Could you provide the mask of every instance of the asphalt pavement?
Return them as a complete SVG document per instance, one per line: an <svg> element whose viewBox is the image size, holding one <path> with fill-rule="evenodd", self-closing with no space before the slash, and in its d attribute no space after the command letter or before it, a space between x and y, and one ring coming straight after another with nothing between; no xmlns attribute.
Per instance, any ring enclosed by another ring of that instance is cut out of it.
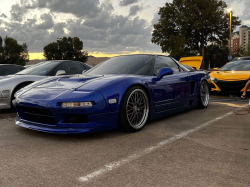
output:
<svg viewBox="0 0 250 187"><path fill-rule="evenodd" d="M126 187L139 186L157 186L161 187L172 186L222 186L229 187L241 186L250 187L250 114L236 115L233 111L247 113L241 109L248 108L248 101L230 101L231 98L226 95L212 95L208 109L195 109L183 112L172 116L149 122L139 133L129 133L117 130L97 133L93 134L61 135L48 134L25 129L14 124L15 113L11 111L4 111L0 115L0 187L14 187L19 186L23 187L56 186L64 187L73 186L89 186L93 187L116 186Z"/></svg>

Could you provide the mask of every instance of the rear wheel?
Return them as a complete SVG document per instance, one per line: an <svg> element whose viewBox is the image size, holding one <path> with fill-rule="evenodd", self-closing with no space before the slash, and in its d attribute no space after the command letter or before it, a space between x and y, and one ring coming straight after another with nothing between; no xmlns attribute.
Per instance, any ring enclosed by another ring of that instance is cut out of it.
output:
<svg viewBox="0 0 250 187"><path fill-rule="evenodd" d="M206 109L209 103L209 89L208 85L206 81L202 81L201 83L198 99L198 104L199 108L205 109L205 107Z"/></svg>
<svg viewBox="0 0 250 187"><path fill-rule="evenodd" d="M147 121L149 112L149 104L148 97L145 91L145 90L138 86L137 86L130 88L125 95L123 99L121 104L120 115L120 120L119 124L124 130L135 132L140 130L143 128Z"/></svg>

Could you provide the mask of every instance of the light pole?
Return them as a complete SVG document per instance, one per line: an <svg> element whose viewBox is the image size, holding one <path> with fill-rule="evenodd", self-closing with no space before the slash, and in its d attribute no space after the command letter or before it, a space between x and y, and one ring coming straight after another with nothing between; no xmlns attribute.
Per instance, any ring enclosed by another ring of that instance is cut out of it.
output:
<svg viewBox="0 0 250 187"><path fill-rule="evenodd" d="M229 50L229 54L231 57L231 29L232 15L232 9L231 8L227 10L230 14L230 32L229 36L230 44Z"/></svg>

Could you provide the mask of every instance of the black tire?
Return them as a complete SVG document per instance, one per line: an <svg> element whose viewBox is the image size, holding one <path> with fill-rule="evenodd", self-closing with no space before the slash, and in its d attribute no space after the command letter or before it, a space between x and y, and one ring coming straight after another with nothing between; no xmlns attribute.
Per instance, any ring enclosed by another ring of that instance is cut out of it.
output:
<svg viewBox="0 0 250 187"><path fill-rule="evenodd" d="M123 99L122 100L120 108L119 121L119 127L127 131L134 132L136 132L142 129L145 125L147 121L149 113L149 100L146 92L143 88L138 86L133 86L135 87L130 88L125 94Z"/></svg>
<svg viewBox="0 0 250 187"><path fill-rule="evenodd" d="M12 103L12 101L14 98L15 93L19 90L23 88L32 83L33 82L25 82L27 83L23 83L17 86L14 90L12 94L11 101L11 108L14 109L14 107Z"/></svg>
<svg viewBox="0 0 250 187"><path fill-rule="evenodd" d="M204 79L201 83L199 92L198 97L198 107L202 109L208 108L207 107L209 103L209 89L208 84Z"/></svg>

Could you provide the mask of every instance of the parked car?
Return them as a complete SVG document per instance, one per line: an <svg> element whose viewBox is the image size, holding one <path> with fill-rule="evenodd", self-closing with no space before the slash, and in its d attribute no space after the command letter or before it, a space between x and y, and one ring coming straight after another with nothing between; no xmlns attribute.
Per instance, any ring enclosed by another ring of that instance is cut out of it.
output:
<svg viewBox="0 0 250 187"><path fill-rule="evenodd" d="M190 67L195 70L199 70L201 66L203 58L202 56L192 56L190 57L182 57L179 61L182 65L186 65Z"/></svg>
<svg viewBox="0 0 250 187"><path fill-rule="evenodd" d="M61 60L55 60L53 61L46 61L38 64L19 72L16 74L3 77L0 80L0 110L2 109L6 109L11 108L12 104L12 100L16 92L26 86L36 81L38 81L47 77L58 75L65 75L80 74L84 71L88 70L92 67L84 63L75 61Z"/></svg>
<svg viewBox="0 0 250 187"><path fill-rule="evenodd" d="M212 91L221 92L219 91L228 92L243 92L246 83L249 79L250 73L250 60L242 60L240 61L233 61L226 64L221 68L217 69L209 74L211 78L212 84Z"/></svg>
<svg viewBox="0 0 250 187"><path fill-rule="evenodd" d="M246 60L250 60L250 56L246 56L244 57L236 57L231 61L239 61Z"/></svg>
<svg viewBox="0 0 250 187"><path fill-rule="evenodd" d="M9 64L0 64L0 76L3 76L12 75L25 69L25 67L19 65Z"/></svg>
<svg viewBox="0 0 250 187"><path fill-rule="evenodd" d="M205 108L209 105L209 75L204 71L190 71L177 61L172 58L167 56L149 55L130 55L128 56L121 56L112 58L101 63L82 75L72 76L61 76L60 78L46 79L25 88L16 93L14 103L18 113L16 120L16 124L29 129L51 133L85 133L113 129L117 128L117 125L129 131L138 131L142 129L147 121L196 107Z"/></svg>

